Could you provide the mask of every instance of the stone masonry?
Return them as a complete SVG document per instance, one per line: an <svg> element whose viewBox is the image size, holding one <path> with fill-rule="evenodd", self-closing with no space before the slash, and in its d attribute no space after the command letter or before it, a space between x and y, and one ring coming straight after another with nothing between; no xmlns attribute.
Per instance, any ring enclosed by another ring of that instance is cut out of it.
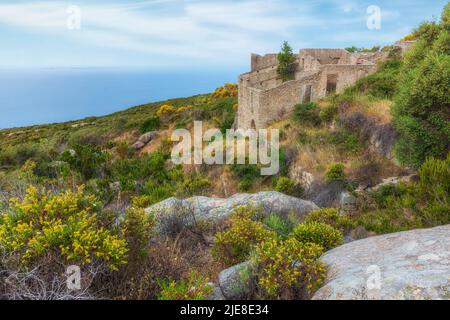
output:
<svg viewBox="0 0 450 320"><path fill-rule="evenodd" d="M278 63L277 54L269 54L262 56L252 53L251 60L251 72L240 75L239 82L239 105L237 119L237 127L241 129L259 129L266 128L272 121L282 118L292 110L296 104L306 102L315 101L331 93L340 93L348 86L352 85L360 78L368 75L376 71L378 61L386 58L388 53L384 52L368 53L351 53L343 49L304 49L295 55L296 61L293 66L294 79L283 83L278 77L277 70Z"/></svg>

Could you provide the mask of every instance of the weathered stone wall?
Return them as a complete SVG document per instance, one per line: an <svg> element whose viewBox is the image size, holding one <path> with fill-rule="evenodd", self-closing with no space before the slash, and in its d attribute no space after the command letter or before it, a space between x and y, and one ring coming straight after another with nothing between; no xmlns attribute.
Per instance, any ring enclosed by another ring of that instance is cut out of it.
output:
<svg viewBox="0 0 450 320"><path fill-rule="evenodd" d="M257 128L264 128L272 121L283 117L291 111L297 103L309 101L315 101L326 96L330 92L340 93L347 87L354 84L358 79L376 71L378 61L387 57L387 53L383 52L371 53L350 53L342 49L302 49L296 57L297 61L294 80L283 83L278 77L277 70L278 61L277 54L258 55L252 53L251 62L251 72L241 75L239 82L239 105L237 119L237 127L242 129Z"/></svg>

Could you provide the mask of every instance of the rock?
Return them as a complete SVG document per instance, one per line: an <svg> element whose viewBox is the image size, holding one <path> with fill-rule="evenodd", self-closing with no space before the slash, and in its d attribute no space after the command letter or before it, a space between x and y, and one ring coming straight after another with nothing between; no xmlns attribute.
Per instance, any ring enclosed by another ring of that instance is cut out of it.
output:
<svg viewBox="0 0 450 320"><path fill-rule="evenodd" d="M450 225L428 229L421 229L373 237L349 243L328 252L321 258L328 266L328 275L324 286L312 297L316 300L337 299L349 299L353 300L368 299L403 299L407 300L450 299Z"/></svg>
<svg viewBox="0 0 450 320"><path fill-rule="evenodd" d="M246 298L251 292L251 285L252 269L251 262L247 261L224 270L219 274L219 286L224 297L228 300L237 300Z"/></svg>
<svg viewBox="0 0 450 320"><path fill-rule="evenodd" d="M376 233L367 231L363 226L359 226L349 232L345 237L345 243L353 242L354 241L364 239L372 236L376 236Z"/></svg>
<svg viewBox="0 0 450 320"><path fill-rule="evenodd" d="M315 180L313 175L310 173L306 171L304 171L302 167L298 167L292 166L290 169L288 174L290 178L303 187L305 191L309 190Z"/></svg>
<svg viewBox="0 0 450 320"><path fill-rule="evenodd" d="M316 182L312 184L311 188L305 194L305 198L312 201L320 207L339 207L341 194L346 190L344 183L340 181L332 181L334 182L324 183Z"/></svg>
<svg viewBox="0 0 450 320"><path fill-rule="evenodd" d="M217 286L212 283L209 284L213 287L213 292L205 299L208 300L225 300L225 298L222 292L222 291L219 286Z"/></svg>
<svg viewBox="0 0 450 320"><path fill-rule="evenodd" d="M138 140L139 141L145 144L146 144L154 139L158 136L158 132L154 131L150 132L148 132L140 136Z"/></svg>
<svg viewBox="0 0 450 320"><path fill-rule="evenodd" d="M134 148L137 150L141 149L151 141L157 137L158 136L158 132L154 131L150 132L148 132L140 136L138 140L133 144L133 148Z"/></svg>
<svg viewBox="0 0 450 320"><path fill-rule="evenodd" d="M173 224L175 219L180 221L176 222L183 225L188 225L196 221L206 220L211 221L218 221L227 217L232 213L236 207L249 205L261 208L264 214L268 215L273 212L283 215L286 215L292 212L300 218L312 211L319 208L313 202L304 200L273 191L250 194L237 194L227 199L198 196L182 200L172 197L149 207L145 211L156 216L158 223L158 228L160 232L165 232L169 226L169 224Z"/></svg>
<svg viewBox="0 0 450 320"><path fill-rule="evenodd" d="M146 144L140 141L138 141L132 145L133 148L137 150L142 149L145 145Z"/></svg>
<svg viewBox="0 0 450 320"><path fill-rule="evenodd" d="M417 182L419 177L415 174L414 174L406 176L402 177L390 177L382 180L382 183L379 184L372 188L367 189L368 192L375 192L379 190L381 188L385 186L392 185L397 185L401 183L402 182Z"/></svg>
<svg viewBox="0 0 450 320"><path fill-rule="evenodd" d="M357 198L350 193L346 191L341 193L340 200L340 206L341 210L345 213L351 213L356 211L357 209Z"/></svg>

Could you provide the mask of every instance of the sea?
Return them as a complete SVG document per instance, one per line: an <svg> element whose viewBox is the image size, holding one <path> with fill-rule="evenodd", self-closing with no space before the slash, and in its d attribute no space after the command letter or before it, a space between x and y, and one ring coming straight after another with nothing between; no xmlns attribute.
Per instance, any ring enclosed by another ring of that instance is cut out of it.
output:
<svg viewBox="0 0 450 320"><path fill-rule="evenodd" d="M75 120L87 117L105 115L131 107L151 102L160 101L172 98L188 97L193 95L211 92L216 88L227 82L236 82L239 72L235 70L219 71L157 71L137 69L113 68L64 68L62 69L8 69L0 70L0 129Z"/></svg>

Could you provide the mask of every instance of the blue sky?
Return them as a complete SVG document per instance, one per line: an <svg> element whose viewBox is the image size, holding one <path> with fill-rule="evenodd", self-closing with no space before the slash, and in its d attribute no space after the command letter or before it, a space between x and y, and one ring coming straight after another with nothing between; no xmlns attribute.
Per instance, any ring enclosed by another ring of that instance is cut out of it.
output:
<svg viewBox="0 0 450 320"><path fill-rule="evenodd" d="M307 47L345 47L350 46L367 47L392 43L407 34L422 21L438 16L447 0L375 0L365 1L343 0L216 0L193 0L189 1L175 0L104 0L100 1L88 0L58 1L0 0L0 68L97 67L135 67L164 70L169 69L192 69L199 68L219 70L248 68L250 52L264 53L277 51L283 40L288 40L296 50ZM369 30L366 25L368 15L366 11L369 5L378 5L381 9L381 30ZM67 20L70 15L67 10L70 5L77 5L81 10L81 28L74 30L67 29Z"/></svg>

